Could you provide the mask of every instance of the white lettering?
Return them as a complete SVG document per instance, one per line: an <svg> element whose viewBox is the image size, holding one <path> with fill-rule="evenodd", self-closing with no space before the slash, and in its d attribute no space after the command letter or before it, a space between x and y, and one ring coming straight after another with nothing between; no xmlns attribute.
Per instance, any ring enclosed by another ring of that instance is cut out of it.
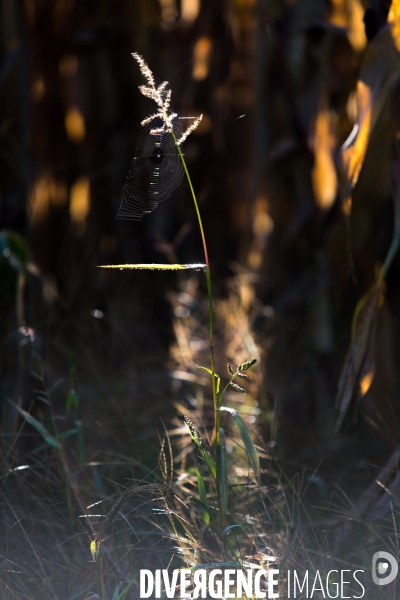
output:
<svg viewBox="0 0 400 600"><path fill-rule="evenodd" d="M266 571L262 569L259 569L256 574L254 581L254 592L256 597L259 598L264 598L266 597L266 593L261 591L260 586L260 581L261 577L266 575Z"/></svg>
<svg viewBox="0 0 400 600"><path fill-rule="evenodd" d="M164 584L165 589L167 598L173 598L175 597L175 593L179 572L180 571L176 569L173 571L171 583L170 585L168 570L164 569L162 572Z"/></svg>
<svg viewBox="0 0 400 600"><path fill-rule="evenodd" d="M179 596L182 598L188 598L191 596L191 592L186 591L188 586L189 587L191 583L190 577L191 573L191 569L181 569L180 574L181 595Z"/></svg>
<svg viewBox="0 0 400 600"><path fill-rule="evenodd" d="M236 574L236 570L232 569L226 569L224 572L224 594L225 598L235 598L235 593L230 593L230 587L234 585L234 579L231 578L231 575L235 575Z"/></svg>
<svg viewBox="0 0 400 600"><path fill-rule="evenodd" d="M325 593L323 585L321 579L319 571L317 569L310 597L313 598L314 591L322 591L323 596L325 599ZM316 587L317 581L318 579L320 586L321 587Z"/></svg>
<svg viewBox="0 0 400 600"><path fill-rule="evenodd" d="M155 572L155 598L161 598L161 570L157 569Z"/></svg>
<svg viewBox="0 0 400 600"><path fill-rule="evenodd" d="M222 581L218 580L220 581L215 582L215 577L222 574L222 571L219 569L215 569L210 572L209 581L209 594L211 598L219 599L222 595Z"/></svg>
<svg viewBox="0 0 400 600"><path fill-rule="evenodd" d="M301 587L300 584L296 571L294 571L294 598L296 598L297 597L296 592L296 582L297 580L297 585L299 589L299 592L303 592L303 589L305 585L306 587L306 597L308 597L308 572L307 570Z"/></svg>
<svg viewBox="0 0 400 600"><path fill-rule="evenodd" d="M154 582L154 578L152 572L146 569L140 569L140 599L148 598L152 595L153 591Z"/></svg>
<svg viewBox="0 0 400 600"><path fill-rule="evenodd" d="M278 579L274 578L274 575L279 575L279 570L277 569L269 569L268 572L268 598L279 598L279 593L278 591L274 592L274 587L278 585Z"/></svg>
<svg viewBox="0 0 400 600"><path fill-rule="evenodd" d="M363 573L365 571L361 570L356 570L353 574L353 576L355 580L360 586L362 588L362 592L361 596L354 596L353 594L353 598L363 598L365 594L365 589L361 582L357 579L356 574L356 573L361 572Z"/></svg>
<svg viewBox="0 0 400 600"><path fill-rule="evenodd" d="M247 579L243 571L239 570L237 573L237 598L243 598L243 591L246 596L251 598L253 596L252 587L252 570L248 568L247 573Z"/></svg>
<svg viewBox="0 0 400 600"><path fill-rule="evenodd" d="M339 584L335 582L330 583L329 578L331 573L338 573L338 571L336 570L332 570L328 572L326 579L326 586L327 594L329 598L338 598L339 594ZM336 588L336 595L331 595L330 592L331 588Z"/></svg>
<svg viewBox="0 0 400 600"><path fill-rule="evenodd" d="M207 571L204 569L198 569L194 573L193 581L195 586L193 592L193 598L198 598L201 591L201 597L206 599L207 595Z"/></svg>
<svg viewBox="0 0 400 600"><path fill-rule="evenodd" d="M350 570L341 570L341 597L342 599L346 598L350 598L350 596L345 596L344 593L344 584L350 583L349 581L345 581L343 578L343 574L347 572L350 572Z"/></svg>

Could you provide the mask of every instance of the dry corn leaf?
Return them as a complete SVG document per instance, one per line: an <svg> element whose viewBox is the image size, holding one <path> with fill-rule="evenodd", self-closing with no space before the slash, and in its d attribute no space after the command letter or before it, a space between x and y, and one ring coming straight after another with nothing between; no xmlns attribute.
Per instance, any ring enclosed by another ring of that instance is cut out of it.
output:
<svg viewBox="0 0 400 600"><path fill-rule="evenodd" d="M399 110L396 102L397 96L400 92L400 83L395 88L392 100L392 122L397 142L391 167L394 188L393 195L394 201L395 223L394 235L384 263L374 286L358 303L353 320L353 330L352 343L348 351L339 384L339 389L336 403L339 410L339 414L336 425L336 431L340 428L354 393L356 392L359 402L366 395L372 383L375 372L375 354L376 316L384 279L395 255L400 245L400 151L397 132L400 131L400 125Z"/></svg>
<svg viewBox="0 0 400 600"><path fill-rule="evenodd" d="M364 160L372 130L394 87L394 98L398 89L398 85L394 86L400 72L400 36L397 36L400 17L400 0L394 0L388 19L388 26L381 30L371 42L365 55L357 88L358 122L356 126L356 135L342 147L342 156L345 173L343 192L344 211L348 216L351 211L351 196L358 179ZM355 392L359 400L363 398L371 386L375 371L375 335L377 310L385 276L400 243L400 226L399 217L400 189L399 158L397 154L392 167L395 189L394 197L396 213L394 236L385 261L376 282L372 288L358 303L353 320L353 331L352 342L346 357L340 380L336 403L339 412L335 430L340 428ZM392 118L395 130L398 130L396 103L392 101Z"/></svg>
<svg viewBox="0 0 400 600"><path fill-rule="evenodd" d="M394 24L398 24L398 19L394 19L394 22L380 31L378 33L369 45L364 58L356 91L357 111L357 122L351 135L342 147L342 160L344 174L342 192L344 211L347 216L351 214L351 201L352 193L357 182L363 164L371 133L388 98L391 89L400 72L400 56L393 39Z"/></svg>
<svg viewBox="0 0 400 600"><path fill-rule="evenodd" d="M376 318L380 295L382 288L382 283L377 283L359 302L354 316L353 325L353 337L352 342L348 350L339 383L339 387L336 402L339 412L336 424L335 431L338 431L343 421L358 385L360 394L362 391L363 381L365 393L367 392L372 381L374 371L374 367L371 361L373 355L368 352L373 341L376 323ZM368 379L371 379L367 387Z"/></svg>

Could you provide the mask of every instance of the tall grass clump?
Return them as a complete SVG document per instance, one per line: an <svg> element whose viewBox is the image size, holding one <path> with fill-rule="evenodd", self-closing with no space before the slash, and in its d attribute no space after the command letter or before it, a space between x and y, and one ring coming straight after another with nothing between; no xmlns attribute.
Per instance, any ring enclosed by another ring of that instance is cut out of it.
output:
<svg viewBox="0 0 400 600"><path fill-rule="evenodd" d="M164 82L157 86L152 72L147 64L139 54L133 53L134 58L138 64L142 74L146 80L146 84L139 87L142 94L155 102L158 111L144 119L141 124L147 126L154 121L158 121L158 125L149 130L149 136L171 136L189 187L196 215L203 248L204 262L193 264L158 264L106 265L102 268L168 270L200 270L204 272L206 281L208 302L208 328L209 366L198 367L210 374L213 409L213 432L206 432L209 443L204 443L203 436L195 426L190 416L185 416L184 420L197 454L196 465L197 497L190 495L185 499L199 506L205 527L214 532L217 523L219 543L223 557L227 560L228 552L226 541L226 535L231 525L228 524L228 469L224 430L221 426L221 412L230 415L239 434L252 468L257 486L260 482L260 469L259 458L245 421L236 409L222 405L227 390L234 390L239 393L246 393L245 389L238 384L237 380L249 379L247 373L256 362L254 357L234 367L228 364L228 375L226 384L221 386L221 376L216 372L214 352L214 324L213 301L210 264L205 232L196 195L181 146L186 139L197 127L203 118L201 114L183 131L176 127L177 114L170 111L171 95L168 82ZM136 203L134 219L139 220L156 206L153 197L143 197L139 202L137 196L126 201ZM100 540L98 536L92 545L92 551L95 555Z"/></svg>

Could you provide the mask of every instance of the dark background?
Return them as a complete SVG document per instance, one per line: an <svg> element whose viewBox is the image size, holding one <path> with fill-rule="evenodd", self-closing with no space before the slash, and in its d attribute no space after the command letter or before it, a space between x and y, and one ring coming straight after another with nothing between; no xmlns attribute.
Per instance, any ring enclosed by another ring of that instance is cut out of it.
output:
<svg viewBox="0 0 400 600"><path fill-rule="evenodd" d="M52 383L61 379L55 403L63 407L72 367L76 369L81 406L88 444L97 448L112 447L123 436L146 462L145 449L138 440L152 436L161 416L173 420L183 387L171 384L171 369L184 368L184 360L176 356L176 336L188 313L176 308L188 306L199 323L190 330L206 340L205 285L201 277L169 273L102 271L96 267L102 264L203 261L202 248L187 182L140 223L116 220L122 189L141 129L139 122L155 108L137 89L144 82L131 51L143 55L159 82L168 80L173 91L172 108L182 116L205 115L202 123L184 144L185 155L197 194L208 241L217 314L217 364L238 358L228 342L244 335L241 328L244 318L259 357L259 433L269 437L271 413L278 433L277 455L291 469L320 467L323 480L365 487L398 444L399 265L397 256L389 273L377 320L376 372L368 392L350 407L341 431L334 434L336 389L351 335L351 319L357 302L372 285L392 239L394 216L390 173L391 127L385 113L376 129L354 197L349 246L339 190L342 173L339 150L356 121L354 92L362 58L369 42L384 25L390 2L299 0L98 0L2 0L0 20L0 225L3 256L0 260L1 339L0 398L5 448L22 424L9 400L39 416L46 411L31 373L39 360ZM38 443L32 436L17 438L22 455Z"/></svg>

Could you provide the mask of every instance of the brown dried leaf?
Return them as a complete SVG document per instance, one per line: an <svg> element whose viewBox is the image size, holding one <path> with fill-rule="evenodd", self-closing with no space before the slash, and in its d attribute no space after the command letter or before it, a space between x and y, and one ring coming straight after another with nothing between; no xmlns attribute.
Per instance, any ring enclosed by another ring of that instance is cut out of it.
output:
<svg viewBox="0 0 400 600"><path fill-rule="evenodd" d="M379 31L369 45L364 57L356 92L357 109L358 117L355 129L356 135L352 134L349 139L342 147L342 159L344 175L342 194L344 211L347 216L351 214L351 201L352 193L357 182L363 164L371 133L386 102L391 89L400 72L400 56L395 37L400 20L394 16L391 23L386 27Z"/></svg>
<svg viewBox="0 0 400 600"><path fill-rule="evenodd" d="M340 428L354 393L359 401L366 395L372 383L375 372L375 356L376 316L384 279L400 245L400 112L399 108L400 90L400 80L398 80L391 94L391 115L395 141L391 170L393 182L393 194L395 218L394 235L385 260L374 286L361 300L356 309L353 321L353 330L352 343L348 351L339 384L339 388L336 402L339 409L339 414L336 425L336 431ZM400 12L400 0L398 8Z"/></svg>
<svg viewBox="0 0 400 600"><path fill-rule="evenodd" d="M374 352L370 350L374 342L374 335L376 323L376 318L380 296L382 289L382 282L375 284L375 285L360 301L356 309L353 324L353 340L348 350L339 383L339 387L336 402L339 414L337 420L335 430L337 433L343 421L355 392L361 393L361 397L365 395L371 385L374 374Z"/></svg>

